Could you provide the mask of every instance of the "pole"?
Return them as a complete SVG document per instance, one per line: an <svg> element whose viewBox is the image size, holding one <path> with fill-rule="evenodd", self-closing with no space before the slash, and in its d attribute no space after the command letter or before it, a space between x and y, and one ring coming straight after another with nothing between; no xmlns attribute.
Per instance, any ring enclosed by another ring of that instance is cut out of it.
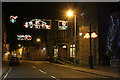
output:
<svg viewBox="0 0 120 80"><path fill-rule="evenodd" d="M91 44L92 46L91 41L91 21L90 23L90 53L89 60L90 68L93 69L93 60L92 53L92 49Z"/></svg>
<svg viewBox="0 0 120 80"><path fill-rule="evenodd" d="M76 64L76 15L74 15L74 25L75 23L74 27L75 25L74 29L75 31L74 30L75 34L75 55L74 60L74 64Z"/></svg>

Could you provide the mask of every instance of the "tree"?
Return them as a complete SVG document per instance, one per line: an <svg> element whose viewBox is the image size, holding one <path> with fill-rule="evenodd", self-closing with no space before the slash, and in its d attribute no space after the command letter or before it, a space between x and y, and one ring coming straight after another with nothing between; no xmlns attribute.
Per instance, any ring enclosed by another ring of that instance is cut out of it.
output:
<svg viewBox="0 0 120 80"><path fill-rule="evenodd" d="M113 58L118 59L119 57L119 52L118 52L120 45L120 23L119 18L113 18L113 16L110 16L111 21L110 24L111 22L108 35L107 40L107 50L106 54L109 58Z"/></svg>

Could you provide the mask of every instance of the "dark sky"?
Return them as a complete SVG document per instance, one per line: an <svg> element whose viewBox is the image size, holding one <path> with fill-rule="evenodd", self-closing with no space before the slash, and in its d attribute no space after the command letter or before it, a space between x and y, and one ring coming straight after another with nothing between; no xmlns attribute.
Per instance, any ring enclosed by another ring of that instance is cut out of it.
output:
<svg viewBox="0 0 120 80"><path fill-rule="evenodd" d="M68 9L77 10L77 13L79 13L80 8L83 4L86 5L85 7L89 5L91 5L94 3L80 3L76 2L72 3L68 2L69 3L62 2L64 3L56 2L47 2L49 3L45 2L46 3L42 2L28 2L24 3L26 2L21 3L9 2L5 2L1 5L3 5L2 11L5 16L5 17L3 16L4 19L2 20L5 20L5 25L7 32L7 42L10 43L11 48L12 50L16 49L17 44L26 44L26 43L28 44L35 43L36 45L35 41L37 37L40 37L42 40L43 41L47 42L47 31L49 30L42 30L38 29L40 30L30 29L25 29L23 25L24 25L24 18L32 18L36 19L34 18L41 19L51 19L53 20L58 19L56 20L61 19L65 19L65 16L66 12ZM32 41L17 41L17 34L21 34L25 35L26 34L30 34L32 37L33 38ZM119 5L113 4L111 2L112 6L108 8L110 10L107 10L111 13L116 11L119 10ZM17 20L13 25L10 21L10 17L11 15L18 16ZM98 3L102 6L103 5L104 7L108 6L110 5L106 5L109 3L104 3L105 4L101 3Z"/></svg>
<svg viewBox="0 0 120 80"><path fill-rule="evenodd" d="M17 48L16 46L19 44L25 45L25 44L29 45L27 44L32 44L36 45L35 41L37 37L41 38L43 42L44 41L47 42L47 31L49 30L42 30L38 29L40 30L30 29L25 29L23 25L24 25L24 18L45 19L58 19L56 20L64 18L65 12L67 9L71 9L75 8L79 6L78 3L55 3L57 2L53 3L48 2L50 3L37 2L39 3L35 2L33 3L28 2L20 3L7 2L2 4L3 6L2 11L5 16L3 20L5 20L5 25L7 32L7 42L11 44L10 45L11 50L13 50ZM17 35L19 34L24 34L22 35L28 34L32 36L32 41L17 41ZM15 20L17 20L14 24L10 22L10 16L12 15L17 16L19 17Z"/></svg>

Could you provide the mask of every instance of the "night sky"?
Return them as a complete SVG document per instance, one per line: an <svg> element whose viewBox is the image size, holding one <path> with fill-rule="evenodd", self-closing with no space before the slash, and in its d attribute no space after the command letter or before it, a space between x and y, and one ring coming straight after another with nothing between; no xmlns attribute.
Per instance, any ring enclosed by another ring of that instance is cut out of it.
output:
<svg viewBox="0 0 120 80"><path fill-rule="evenodd" d="M83 5L77 2L75 3L70 2L68 3L63 2L65 3L56 2L52 3L54 2L47 2L49 3L45 2L46 3L42 2L36 2L32 3L28 2L24 3L26 2L20 3L10 2L6 2L5 4L5 2L1 5L3 6L2 11L2 13L6 16L3 16L3 20L5 20L5 25L7 33L7 43L10 43L10 49L13 50L17 48L16 46L19 44L24 44L22 45L28 44L32 44L36 45L36 38L40 37L43 40L41 41L47 42L47 31L49 30L44 30L38 29L40 30L32 29L26 29L24 26L24 18L45 19L49 19L53 20L58 19L56 20L61 19L59 20L64 19L65 19L65 15L67 10L72 9L72 10L76 10L80 9L80 6ZM33 39L31 40L33 41L17 41L17 35L19 34L23 34L23 35L27 34L31 35ZM114 4L115 5L111 4L113 5L108 9L112 9L108 11L110 11L110 13L115 12L115 9L119 10L119 9L118 5ZM10 22L10 17L11 15L18 16L17 20L14 24ZM107 3L103 4L106 5L106 4ZM77 13L79 12L78 10ZM85 2L84 4L86 4ZM90 2L89 4L91 4Z"/></svg>
<svg viewBox="0 0 120 80"><path fill-rule="evenodd" d="M10 49L12 50L16 49L18 44L27 45L34 45L38 44L36 42L36 38L41 38L42 41L47 42L47 31L49 30L45 30L37 29L39 30L33 29L27 29L23 26L24 24L24 18L42 19L49 19L53 20L58 19L56 20L61 19L63 19L65 15L65 11L69 9L79 8L79 4L77 3L55 3L57 2L53 3L48 2L50 3L45 2L47 3L39 2L38 3L36 2L32 3L28 2L24 3L26 2L20 3L7 2L2 4L3 6L2 11L5 16L3 16L3 20L5 20L5 25L7 33L7 43L10 43ZM18 41L17 39L17 35L21 35L19 34L24 35L30 35L32 36L32 40L30 41ZM15 20L17 20L14 24L10 22L10 16L12 15L17 16L19 17Z"/></svg>

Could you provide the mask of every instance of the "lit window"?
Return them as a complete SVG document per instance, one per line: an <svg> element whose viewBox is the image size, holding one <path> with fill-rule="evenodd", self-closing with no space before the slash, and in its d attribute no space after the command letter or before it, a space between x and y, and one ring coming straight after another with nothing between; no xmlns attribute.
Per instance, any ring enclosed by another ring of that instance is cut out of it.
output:
<svg viewBox="0 0 120 80"><path fill-rule="evenodd" d="M74 56L72 54L72 48L70 48L70 57Z"/></svg>
<svg viewBox="0 0 120 80"><path fill-rule="evenodd" d="M72 45L69 46L72 47Z"/></svg>
<svg viewBox="0 0 120 80"><path fill-rule="evenodd" d="M54 49L54 57L58 57L58 49Z"/></svg>
<svg viewBox="0 0 120 80"><path fill-rule="evenodd" d="M75 45L72 46L75 47Z"/></svg>
<svg viewBox="0 0 120 80"><path fill-rule="evenodd" d="M73 57L75 57L75 48L73 48Z"/></svg>
<svg viewBox="0 0 120 80"><path fill-rule="evenodd" d="M70 45L70 57L75 57L75 43L74 45Z"/></svg>

